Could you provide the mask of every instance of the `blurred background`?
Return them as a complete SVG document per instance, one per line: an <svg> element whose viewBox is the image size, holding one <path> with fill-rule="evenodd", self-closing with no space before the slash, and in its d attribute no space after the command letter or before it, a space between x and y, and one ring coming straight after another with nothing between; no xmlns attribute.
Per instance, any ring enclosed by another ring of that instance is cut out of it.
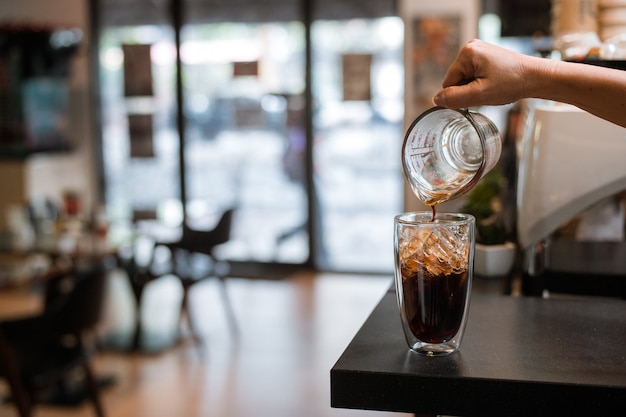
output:
<svg viewBox="0 0 626 417"><path fill-rule="evenodd" d="M405 189L399 154L406 124L427 107L448 64L464 41L478 35L480 20L483 35L531 53L549 32L549 1L526 2L523 9L514 2L474 1L461 5L427 5L422 2L382 1L272 1L66 0L54 4L29 0L17 4L2 0L3 30L23 46L6 50L19 54L41 40L29 40L30 33L44 30L61 41L54 53L46 51L47 66L35 74L20 74L34 90L47 88L48 100L62 100L63 105L45 110L56 141L28 143L4 138L0 153L4 154L2 212L26 201L60 204L64 194L71 192L82 199L82 215L106 217L111 243L124 242L143 220L155 220L159 226L176 227L184 221L197 227L210 227L224 210L235 207L232 239L219 250L243 274L253 274L265 266L312 267L322 270L391 273L391 228L394 214L419 205ZM504 128L505 110L489 115ZM56 96L41 81L56 78ZM23 120L43 119L24 113ZM177 85L177 64L182 75ZM179 6L179 18L172 11Z"/></svg>

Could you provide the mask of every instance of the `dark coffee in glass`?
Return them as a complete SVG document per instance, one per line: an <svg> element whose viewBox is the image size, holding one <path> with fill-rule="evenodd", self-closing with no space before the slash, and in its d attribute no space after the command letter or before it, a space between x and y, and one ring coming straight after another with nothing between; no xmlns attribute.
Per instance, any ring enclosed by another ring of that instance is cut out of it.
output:
<svg viewBox="0 0 626 417"><path fill-rule="evenodd" d="M433 276L423 270L418 272L402 274L402 279L404 306L404 310L411 333L421 340L428 343L442 343L451 340L457 333L461 325L465 309L468 280L467 271L457 274L452 274L437 276Z"/></svg>
<svg viewBox="0 0 626 417"><path fill-rule="evenodd" d="M433 221L432 213L424 212L399 214L395 220L395 278L398 301L403 328L408 343L412 350L430 355L439 355L451 353L458 349L463 335L468 308L472 274L472 263L474 247L474 219L471 215L446 213L438 215Z"/></svg>

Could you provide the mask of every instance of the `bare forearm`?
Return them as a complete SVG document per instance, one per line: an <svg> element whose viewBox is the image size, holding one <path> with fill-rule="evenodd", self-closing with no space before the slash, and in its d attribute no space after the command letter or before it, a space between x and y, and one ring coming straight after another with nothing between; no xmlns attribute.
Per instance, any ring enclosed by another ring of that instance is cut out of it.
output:
<svg viewBox="0 0 626 417"><path fill-rule="evenodd" d="M479 40L472 40L462 47L456 59L449 68L442 82L442 89L432 98L435 104L453 108L508 104L524 98L538 98L568 103L576 106L611 122L626 127L626 71L605 68L588 64L566 62L523 55Z"/></svg>
<svg viewBox="0 0 626 417"><path fill-rule="evenodd" d="M528 83L524 95L528 97L540 98L562 102L574 105L597 116L622 126L626 127L626 71L599 67L587 64L553 61L537 58L535 63L530 63L529 79L535 81Z"/></svg>

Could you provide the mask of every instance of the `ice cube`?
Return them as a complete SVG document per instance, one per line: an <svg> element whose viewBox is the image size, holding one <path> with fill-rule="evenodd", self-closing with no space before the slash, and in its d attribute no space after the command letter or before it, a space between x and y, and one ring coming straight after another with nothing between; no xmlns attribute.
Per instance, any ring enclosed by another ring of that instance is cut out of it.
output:
<svg viewBox="0 0 626 417"><path fill-rule="evenodd" d="M455 226L445 227L436 227L407 228L400 239L399 258L406 272L415 273L422 269L435 276L462 272L467 269L469 247L466 226L459 227Z"/></svg>

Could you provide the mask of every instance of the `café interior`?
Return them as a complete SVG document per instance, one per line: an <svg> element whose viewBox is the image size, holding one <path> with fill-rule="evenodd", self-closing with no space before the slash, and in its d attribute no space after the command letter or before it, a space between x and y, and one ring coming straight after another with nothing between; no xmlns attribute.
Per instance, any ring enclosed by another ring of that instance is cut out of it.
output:
<svg viewBox="0 0 626 417"><path fill-rule="evenodd" d="M594 0L459 0L440 2L403 0L0 0L0 416L135 416L306 417L420 415L417 411L351 409L331 406L329 372L379 301L394 285L394 217L402 212L428 210L406 183L400 154L407 128L418 115L429 108L447 68L465 42L475 37L530 55L626 69L626 2ZM474 211L478 227L471 294L516 298L591 298L623 303L626 296L625 188L623 129L550 102L526 100L508 105L476 108L497 126L503 146L498 164L475 190L496 190L469 204L472 194L439 205L438 212ZM590 134L610 151L585 145ZM62 337L63 345L50 344L50 337ZM564 135L573 143L558 144Z"/></svg>

